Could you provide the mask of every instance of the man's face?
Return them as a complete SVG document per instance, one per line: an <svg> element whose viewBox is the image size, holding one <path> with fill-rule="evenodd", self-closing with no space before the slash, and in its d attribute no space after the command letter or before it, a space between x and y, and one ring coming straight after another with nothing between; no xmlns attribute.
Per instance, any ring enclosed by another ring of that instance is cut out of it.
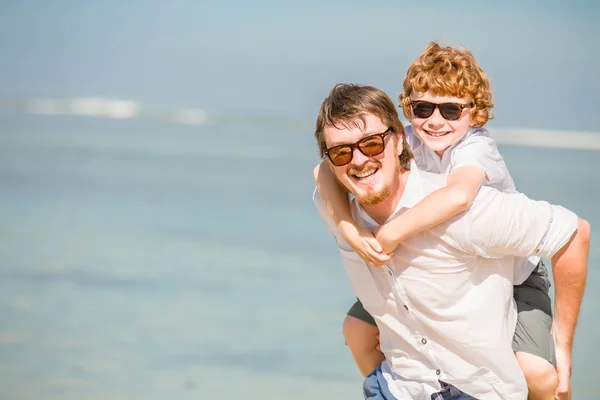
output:
<svg viewBox="0 0 600 400"><path fill-rule="evenodd" d="M366 205L378 204L388 197L399 183L400 167L398 158L397 139L394 135L389 134L384 137L385 150L380 154L375 156L366 156L357 148L353 148L352 159L348 164L341 166L335 166L329 161L332 170L340 183L356 196L360 203ZM371 114L364 114L365 124L360 123L358 127L351 124L346 128L339 124L340 130L334 126L327 126L324 130L324 138L328 149L338 145L351 144L371 135L384 133L389 128L377 117Z"/></svg>
<svg viewBox="0 0 600 400"><path fill-rule="evenodd" d="M464 137L472 123L470 115L470 111L468 107L461 111L458 120L451 120L444 117L437 107L430 116L426 118L421 118L415 115L415 106L413 106L413 115L411 122L414 131L416 135L423 143L426 146L441 156L444 151ZM463 104L469 103L470 99L446 96L436 96L429 92L424 94L413 94L410 98L414 101L428 102L438 104L448 103Z"/></svg>

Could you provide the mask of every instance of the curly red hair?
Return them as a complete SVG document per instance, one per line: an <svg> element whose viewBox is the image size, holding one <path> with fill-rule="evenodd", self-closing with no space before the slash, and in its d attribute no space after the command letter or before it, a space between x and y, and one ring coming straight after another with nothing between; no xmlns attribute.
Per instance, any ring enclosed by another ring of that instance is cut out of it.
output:
<svg viewBox="0 0 600 400"><path fill-rule="evenodd" d="M489 79L478 64L470 51L464 48L442 47L437 43L433 42L428 45L424 51L410 66L403 84L403 91L399 98L404 114L408 120L412 119L411 97L412 93L432 93L438 96L446 96L464 98L469 98L472 104L471 115L474 127L482 127L493 117L490 110L493 108L492 97Z"/></svg>

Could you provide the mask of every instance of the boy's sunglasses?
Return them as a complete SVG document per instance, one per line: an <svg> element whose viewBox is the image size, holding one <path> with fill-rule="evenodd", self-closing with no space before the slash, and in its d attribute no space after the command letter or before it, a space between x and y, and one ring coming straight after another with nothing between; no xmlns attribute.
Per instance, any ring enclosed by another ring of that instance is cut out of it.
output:
<svg viewBox="0 0 600 400"><path fill-rule="evenodd" d="M352 160L355 148L358 148L361 153L369 157L376 156L382 153L385 149L386 145L385 138L390 132L390 127L385 132L368 136L352 144L345 144L332 147L326 150L325 153L328 157L334 166L343 166L347 164Z"/></svg>
<svg viewBox="0 0 600 400"><path fill-rule="evenodd" d="M452 121L458 120L461 116L464 109L471 106L471 104L445 103L439 103L439 104L426 101L412 101L411 104L414 116L418 118L429 118L434 112L436 108L438 108L442 117L447 120Z"/></svg>

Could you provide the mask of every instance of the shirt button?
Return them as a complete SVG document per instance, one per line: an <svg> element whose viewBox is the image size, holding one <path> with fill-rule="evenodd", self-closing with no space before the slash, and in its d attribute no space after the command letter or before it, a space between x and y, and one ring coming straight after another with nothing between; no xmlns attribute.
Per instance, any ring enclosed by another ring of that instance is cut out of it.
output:
<svg viewBox="0 0 600 400"><path fill-rule="evenodd" d="M422 338L421 342L423 343L421 344L426 344L427 343L427 339L423 338Z"/></svg>
<svg viewBox="0 0 600 400"><path fill-rule="evenodd" d="M393 275L391 270L388 270L389 275L392 276Z"/></svg>
<svg viewBox="0 0 600 400"><path fill-rule="evenodd" d="M404 305L405 310L408 310L408 306L406 305Z"/></svg>
<svg viewBox="0 0 600 400"><path fill-rule="evenodd" d="M436 371L436 375L438 375L438 377L441 373L441 370L439 369L437 370Z"/></svg>

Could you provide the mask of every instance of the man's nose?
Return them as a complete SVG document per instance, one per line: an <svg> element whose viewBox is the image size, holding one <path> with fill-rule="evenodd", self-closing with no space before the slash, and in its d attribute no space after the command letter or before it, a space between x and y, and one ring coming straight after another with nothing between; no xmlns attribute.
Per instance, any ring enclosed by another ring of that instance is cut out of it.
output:
<svg viewBox="0 0 600 400"><path fill-rule="evenodd" d="M360 151L358 147L357 147L353 149L353 153L352 162L355 165L362 165L368 160L368 156L366 156Z"/></svg>

